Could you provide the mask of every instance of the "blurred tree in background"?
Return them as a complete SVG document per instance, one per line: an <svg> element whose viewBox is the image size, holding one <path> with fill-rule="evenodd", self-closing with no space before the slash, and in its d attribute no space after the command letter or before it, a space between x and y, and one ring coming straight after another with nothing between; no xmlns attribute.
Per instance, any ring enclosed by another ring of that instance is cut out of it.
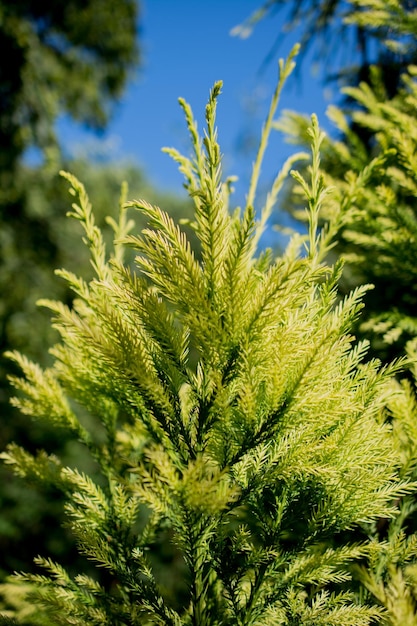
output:
<svg viewBox="0 0 417 626"><path fill-rule="evenodd" d="M18 192L15 200L19 200L19 190L16 186L15 175L26 147L36 146L46 155L58 146L54 125L57 117L64 112L94 128L103 128L109 118L112 103L121 95L130 71L137 65L139 58L137 38L138 22L138 5L136 0L70 0L64 3L56 0L35 1L27 0L1 0L0 5L0 45L3 57L8 63L2 63L0 71L0 168L2 195L2 204L12 205L12 190Z"/></svg>
<svg viewBox="0 0 417 626"><path fill-rule="evenodd" d="M338 218L337 243L332 255L342 255L346 261L342 291L348 291L357 284L370 283L375 287L366 297L366 307L356 332L372 340L373 352L385 361L402 354L408 342L417 336L417 203L417 165L416 160L417 144L416 121L417 99L416 66L411 66L404 73L401 87L393 98L388 97L376 67L372 86L364 82L345 91L357 105L345 110L334 106L329 108L328 114L339 133L339 137L327 137L322 147L322 166L326 182L345 195L346 200ZM307 118L292 112L287 112L278 124L296 144L307 142ZM299 188L295 185L290 187L287 205L298 220L303 220L304 210L300 202ZM326 220L333 219L335 208L333 202L328 202L322 217ZM363 139L363 133L369 137L368 142Z"/></svg>

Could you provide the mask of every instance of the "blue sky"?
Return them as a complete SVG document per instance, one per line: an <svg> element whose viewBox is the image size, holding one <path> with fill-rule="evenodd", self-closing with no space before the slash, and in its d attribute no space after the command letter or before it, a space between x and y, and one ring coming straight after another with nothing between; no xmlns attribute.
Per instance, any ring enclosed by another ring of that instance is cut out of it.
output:
<svg viewBox="0 0 417 626"><path fill-rule="evenodd" d="M181 95L191 104L202 131L204 108L210 88L216 80L223 80L224 84L218 107L218 121L219 139L224 157L224 168L227 174L237 174L240 181L237 185L237 196L244 195L255 151L244 151L241 146L247 133L259 135L277 79L278 57L285 57L297 39L297 34L283 36L276 57L260 72L264 62L282 28L283 16L278 14L259 23L248 39L231 36L230 31L262 4L261 0L142 0L140 44L142 52L142 65L132 78L106 132L98 143L116 159L129 158L135 160L144 170L151 182L161 188L180 193L182 189L182 178L175 163L160 150L164 146L173 146L188 154L189 148L183 115L177 101ZM290 108L308 114L316 112L321 123L325 124L325 109L327 105L321 75L316 73L309 54L302 63L299 75L291 78L284 92L280 109ZM71 152L89 149L97 141L92 135L65 120L59 126L63 145ZM276 132L264 168L264 182L271 178L294 148L284 144Z"/></svg>

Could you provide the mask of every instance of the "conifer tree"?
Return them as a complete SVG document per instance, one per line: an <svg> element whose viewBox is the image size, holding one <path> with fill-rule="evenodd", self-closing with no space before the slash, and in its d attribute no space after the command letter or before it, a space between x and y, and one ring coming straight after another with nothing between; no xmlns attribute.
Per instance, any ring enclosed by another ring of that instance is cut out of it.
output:
<svg viewBox="0 0 417 626"><path fill-rule="evenodd" d="M411 488L398 474L395 442L383 411L392 391L392 376L400 364L382 368L376 360L365 361L366 343L355 343L349 328L361 309L365 287L359 287L338 303L337 288L342 266L327 266L323 261L331 244L331 229L318 231L320 209L329 192L320 173L319 151L323 137L314 117L310 129L312 163L309 178L294 174L305 192L309 229L303 253L303 238L294 235L283 255L257 251L259 239L291 162L278 174L261 214L255 213L256 191L262 161L282 85L293 66L293 55L280 66L280 78L265 125L244 208L229 211L232 180L223 181L214 115L222 84L214 84L206 109L206 130L202 138L189 105L181 99L194 151L190 158L168 149L182 171L195 208L193 228L199 247L192 250L187 233L159 208L140 200L125 204L117 220L109 219L115 233L113 252L108 256L84 187L73 175L65 174L75 200L70 215L80 222L96 276L89 282L63 269L58 272L77 295L72 307L51 300L40 303L52 310L61 341L53 349L54 365L44 370L17 352L8 354L21 368L24 376L11 378L18 392L14 402L23 413L69 431L96 464L97 472L89 475L79 467L67 467L49 450L33 455L11 443L3 457L19 476L57 486L65 496L67 520L81 553L107 575L71 574L45 554L36 558L42 574L16 574L12 582L37 608L32 623L85 625L267 625L362 626L383 615L380 609L362 600L350 583L352 565L369 555L370 545L354 543L350 530L396 514L395 501ZM178 561L176 594L173 598L153 555L162 543L167 545ZM133 235L126 208L135 207L148 221L148 227ZM137 251L135 270L123 261L127 246Z"/></svg>
<svg viewBox="0 0 417 626"><path fill-rule="evenodd" d="M360 590L362 599L384 608L384 615L379 623L384 626L413 626L417 620L417 552L416 515L417 507L415 493L400 498L397 503L397 512L391 520L380 520L376 523L370 524L367 531L370 541L368 554L365 562L360 565L355 564L351 571L354 577L361 585ZM417 435L416 424L417 404L415 390L417 379L417 360L416 345L409 342L407 350L411 365L410 369L411 379L397 380L392 381L393 388L387 406L392 426L393 437L398 451L399 474L402 479L407 478L415 481L417 474Z"/></svg>
<svg viewBox="0 0 417 626"><path fill-rule="evenodd" d="M359 0L352 2L359 10L348 17L350 21L368 30L379 29L384 35L383 43L386 53L395 54L401 59L402 70L393 95L387 87L383 67L380 60L368 70L368 78L357 85L351 84L342 90L345 99L343 107L329 106L327 115L336 129L323 141L321 167L327 184L336 189L322 211L322 219L332 219L337 243L336 253L345 258L344 289L348 290L359 284L371 282L375 287L366 297L366 308L360 331L363 336L372 337L372 343L377 355L387 360L404 352L406 342L417 334L416 306L417 302L416 287L417 248L415 244L417 230L416 209L416 108L417 102L416 65L406 63L407 41L416 39L416 14L411 4L396 0ZM289 140L299 145L308 146L308 118L293 112L286 112L281 120L274 125L277 129L286 133ZM299 219L303 219L303 191L297 199L297 192L288 199L287 208Z"/></svg>
<svg viewBox="0 0 417 626"><path fill-rule="evenodd" d="M45 366L51 362L47 350L57 339L56 331L51 327L49 310L36 306L37 299L44 297L70 303L74 295L64 282L53 277L53 267L65 267L89 280L93 274L93 269L89 267L89 252L81 240L78 223L65 217L68 206L67 182L57 174L51 175L29 167L25 171L25 183L31 191L26 208L29 213L42 217L37 229L29 234L33 224L20 224L18 241L14 239L13 231L8 228L0 229L7 262L0 263L1 315L3 332L0 355L0 412L1 418L0 451L12 440L34 451L45 446L52 449L69 463L79 449L68 434L56 431L52 425L39 421L31 423L9 403L13 390L5 376L12 371L10 362L3 354L6 349L24 350L27 357ZM61 527L60 518L61 507L59 494L51 486L34 490L22 480L12 476L7 468L0 465L0 583L10 571L29 567L37 553L48 550L51 556L73 566L77 558L76 550L66 529ZM103 239L111 244L113 231L105 221L106 215L112 212L120 194L120 180L126 180L133 198L139 196L167 208L171 216L177 219L191 217L191 201L184 201L183 197L158 191L149 183L141 170L133 164L118 161L97 163L94 154L87 159L72 159L63 164L75 175L82 176L95 210L96 223L103 230ZM49 257L50 247L46 240L44 227L48 229L53 246L53 262ZM135 212L136 228L144 227L139 212ZM38 243L35 251L30 243L35 236ZM30 505L31 516L26 515Z"/></svg>
<svg viewBox="0 0 417 626"><path fill-rule="evenodd" d="M328 114L342 136L333 140L327 136L322 147L322 169L327 184L333 186L337 192L324 203L322 219L332 221L338 245L336 251L346 260L345 283L347 289L364 282L371 282L376 287L367 297L366 315L361 324L361 333L374 337L373 344L379 355L386 359L403 351L407 342L417 335L417 319L416 315L417 219L416 197L417 187L416 147L417 143L415 108L417 104L416 68L411 65L402 77L402 85L397 95L389 99L379 78L378 67L373 70L373 87L363 82L357 87L343 89L351 100L351 108L346 111L334 106L328 108ZM291 139L300 144L308 145L308 119L290 111L276 126L285 129ZM289 199L288 207L295 217L303 220L303 190L298 187Z"/></svg>
<svg viewBox="0 0 417 626"><path fill-rule="evenodd" d="M417 332L416 299L416 167L415 156L417 143L415 114L417 102L416 69L413 64L405 68L394 95L388 93L380 65L370 69L369 81L343 89L346 99L344 108L330 107L327 113L337 128L338 138L326 137L322 145L322 171L326 184L334 187L334 193L326 198L322 206L322 223L330 224L337 244L331 253L345 259L345 271L340 285L342 293L364 282L372 282L375 288L365 296L365 313L355 330L360 336L371 340L372 353L387 361L394 355L409 353L411 366L404 381L395 384L388 408L398 451L401 475L415 479L416 441L416 338ZM416 551L417 507L415 494L398 501L398 513L390 523L371 524L367 531L372 543L371 556L364 566L354 569L355 575L361 583L363 596L387 609L383 625L400 626L417 623ZM371 8L355 15L363 27L380 27L387 35L385 46L401 56L401 49L411 37L415 42L415 12L409 16L398 0L390 2L366 2L362 0L356 3ZM309 142L308 129L310 120L290 111L275 126L286 131L294 142L306 146ZM303 206L303 188L295 186L288 198L288 205L297 218L305 221ZM399 395L394 392L399 385L403 392Z"/></svg>

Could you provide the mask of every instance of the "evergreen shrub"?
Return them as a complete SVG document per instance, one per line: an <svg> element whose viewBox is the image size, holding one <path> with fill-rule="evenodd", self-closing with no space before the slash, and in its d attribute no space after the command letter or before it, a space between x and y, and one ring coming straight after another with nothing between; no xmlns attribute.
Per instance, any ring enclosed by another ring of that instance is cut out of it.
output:
<svg viewBox="0 0 417 626"><path fill-rule="evenodd" d="M320 173L319 150L323 136L314 117L310 128L312 163L308 179L294 174L304 190L309 227L307 238L294 235L284 253L276 257L271 250L258 251L260 236L292 161L278 174L261 214L254 210L261 164L282 86L293 66L294 53L280 65L280 77L265 124L245 207L229 211L232 180L222 180L221 157L215 126L215 111L222 84L214 84L206 109L206 131L201 138L189 105L181 99L194 151L190 159L170 149L182 172L195 209L191 225L198 244L194 250L185 231L166 212L141 200L125 203L117 220L108 219L115 232L113 252L108 256L83 185L66 173L75 201L70 215L81 224L96 276L88 282L66 270L58 271L77 295L72 307L51 300L40 303L52 310L61 341L51 350L55 362L45 370L15 351L9 354L24 374L11 380L18 392L13 402L25 414L70 432L94 464L95 472L82 472L82 465L67 467L49 450L34 455L11 443L2 457L20 477L57 487L65 496L67 522L83 555L96 566L73 576L45 554L38 557L39 574L15 574L5 591L11 599L13 588L26 598L23 612L4 608L4 623L99 625L251 625L360 626L382 618L383 611L360 595L350 573L370 555L371 543L354 541L354 529L395 515L395 501L411 488L398 472L398 448L384 409L394 390L393 376L400 363L382 368L377 360L365 360L367 343L356 343L349 331L362 306L363 286L339 302L336 290L342 267L322 262L332 244L331 229L318 230L320 206L331 190L325 187ZM148 221L148 227L134 235L125 210L134 206ZM128 247L136 251L135 268L123 261ZM404 392L396 385L396 398Z"/></svg>

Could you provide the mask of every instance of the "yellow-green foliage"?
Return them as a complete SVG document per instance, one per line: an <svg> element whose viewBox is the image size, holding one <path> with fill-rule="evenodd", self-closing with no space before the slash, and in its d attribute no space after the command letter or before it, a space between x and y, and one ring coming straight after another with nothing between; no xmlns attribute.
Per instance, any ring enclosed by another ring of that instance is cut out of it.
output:
<svg viewBox="0 0 417 626"><path fill-rule="evenodd" d="M36 561L44 573L16 575L51 624L142 625L247 625L362 626L382 614L380 610L360 601L350 586L350 566L368 554L369 546L350 541L350 529L396 515L395 500L410 491L407 480L398 477L397 445L383 416L397 365L381 369L377 361L364 362L367 344L355 344L348 330L361 309L365 286L336 301L340 266L329 267L321 262L330 244L329 231L318 232L320 209L329 192L319 172L319 148L323 138L314 117L310 130L313 164L309 181L298 176L308 204L309 234L304 250L295 236L282 256L257 252L257 244L270 208L270 197L258 220L254 205L260 166L282 84L292 68L292 58L281 64L280 84L273 97L245 208L229 212L230 181L222 182L220 150L215 129L215 110L221 84L214 85L206 110L207 133L201 139L189 106L182 100L194 152L190 158L171 152L180 165L195 206L194 229L200 249L192 249L185 232L162 210L138 199L123 207L115 227L115 250L108 256L84 188L74 177L65 173L76 201L71 214L82 225L96 275L89 283L67 272L59 272L77 294L72 308L56 302L42 302L51 309L62 341L53 348L54 364L45 372L15 353L9 354L23 370L23 378L11 380L19 392L14 402L26 413L71 431L99 467L97 480L43 453L36 458L12 444L2 458L20 475L53 482L65 494L67 518L81 553L109 574L102 582L80 573L74 577L43 554ZM181 593L173 599L152 557L165 541L179 560L174 576L182 576ZM148 228L133 236L125 212L128 206L137 208L148 219ZM126 245L136 250L136 270L122 263ZM278 176L271 193L276 196L283 177Z"/></svg>
<svg viewBox="0 0 417 626"><path fill-rule="evenodd" d="M417 146L416 119L417 96L416 67L410 64L404 71L396 93L390 96L385 86L387 77L381 67L371 67L368 81L344 90L346 98L344 108L330 107L328 113L338 132L338 140L327 136L322 143L322 173L326 184L335 190L324 199L320 217L337 243L333 254L343 255L345 262L344 288L366 281L374 283L375 288L366 298L366 316L358 328L362 335L372 339L373 354L379 354L386 359L389 354L407 352L410 359L407 379L393 383L391 396L387 406L397 452L400 476L416 480L416 343L417 326L416 309L417 226L416 211L417 173L416 150ZM386 610L382 624L392 626L417 623L416 564L416 508L415 494L398 500L398 510L392 522L371 524L368 529L372 548L364 566L352 570L362 585L361 593L367 602L376 602ZM416 30L416 12L411 11L411 5L397 0L351 0L357 10L347 19L363 28L375 28L385 33L385 44L390 51L404 53L411 39L414 46ZM295 142L305 146L309 141L309 119L288 112L275 127L285 130ZM300 184L293 188L290 205L298 218L307 221L303 208L305 191Z"/></svg>
<svg viewBox="0 0 417 626"><path fill-rule="evenodd" d="M410 66L402 78L402 86L396 96L389 100L380 80L377 67L373 71L373 86L363 82L357 87L343 90L355 103L355 108L346 114L338 107L329 107L328 114L343 136L340 140L325 139L322 145L322 168L325 181L335 192L324 199L321 216L323 222L328 220L332 230L332 238L338 242L336 252L342 255L347 265L346 278L350 286L364 281L373 283L377 289L367 298L367 317L360 330L369 336L377 333L387 345L397 343L402 350L409 339L417 334L416 306L417 230L416 206L417 182L417 147L416 114L417 98L416 67ZM286 131L296 142L307 143L308 120L296 114L287 113L284 119L274 125ZM304 210L297 207L303 202L304 193L301 188L295 188L289 207L298 219L305 220Z"/></svg>

